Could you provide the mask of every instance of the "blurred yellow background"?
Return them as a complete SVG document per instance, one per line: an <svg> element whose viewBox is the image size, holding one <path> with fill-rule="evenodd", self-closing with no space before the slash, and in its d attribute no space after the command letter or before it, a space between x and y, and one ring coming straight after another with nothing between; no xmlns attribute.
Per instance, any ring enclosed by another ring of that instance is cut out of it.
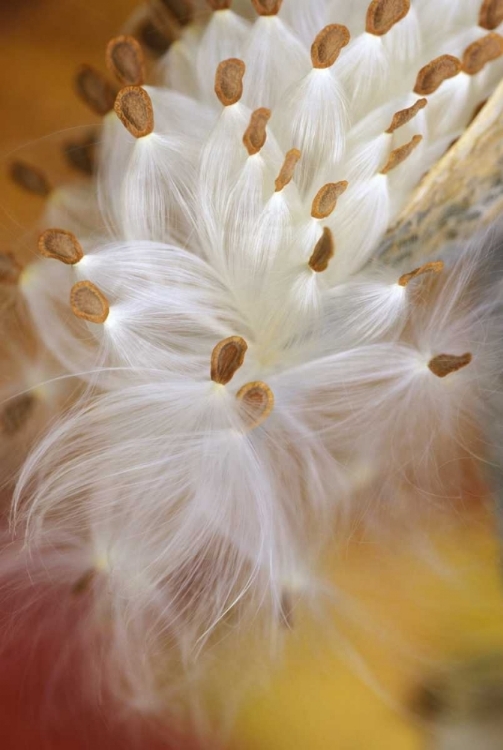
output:
<svg viewBox="0 0 503 750"><path fill-rule="evenodd" d="M420 550L384 552L373 545L354 542L333 564L334 582L345 595L345 607L336 603L320 616L316 625L301 618L288 638L289 645L271 681L248 701L240 716L233 746L239 750L419 750L426 740L419 722L406 712L416 686L440 663L503 648L503 604L490 516L482 510L473 510L435 541L440 556ZM93 63L105 72L104 51L107 40L118 31L136 4L133 0L4 0L0 5L0 151L2 168L0 172L0 251L7 251L25 238L31 242L30 230L43 206L39 198L25 195L6 176L10 159L23 158L46 170L51 180L57 181L66 173L60 144L96 119L74 95L72 79L76 67L83 62Z"/></svg>
<svg viewBox="0 0 503 750"><path fill-rule="evenodd" d="M372 545L353 544L332 566L334 583L347 597L340 608L335 604L329 621L300 623L299 632L292 631L283 669L264 692L246 705L239 726L240 749L245 750L418 750L431 747L426 729L410 708L420 686L428 686L439 668L455 666L483 656L501 653L503 649L503 602L498 564L498 552L489 517L482 511L468 512L464 521L439 535L425 530L426 547L387 551ZM348 613L354 606L357 613L349 620Z"/></svg>

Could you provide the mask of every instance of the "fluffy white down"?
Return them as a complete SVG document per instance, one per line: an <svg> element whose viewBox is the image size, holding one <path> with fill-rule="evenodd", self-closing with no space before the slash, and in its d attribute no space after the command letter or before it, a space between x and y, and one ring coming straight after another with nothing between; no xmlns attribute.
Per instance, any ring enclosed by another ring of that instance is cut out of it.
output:
<svg viewBox="0 0 503 750"><path fill-rule="evenodd" d="M442 54L462 55L466 46L489 33L478 26L480 1L414 0L404 18L381 37L364 30L368 0L284 0L279 15L257 16L249 2L235 2L235 8L201 14L158 64L157 86L147 87L154 109L154 133L135 140L112 111L103 123L98 175L86 194L51 205L46 224L76 232L85 256L73 266L44 258L27 268L20 283L44 345L67 373L84 381L84 396L58 419L24 463L15 492L13 516L41 567L70 591L89 570L90 605L112 629L110 665L120 697L151 711L162 696L173 694L182 667L190 671L208 638L255 628L277 638L286 618L285 599L302 582L309 588L325 546L336 542L351 515L399 506L405 494L414 505L442 504L462 495L463 462L473 459L489 393L497 387L500 316L498 287L479 270L491 261L483 242L449 255L445 267L398 284L410 267L382 267L374 256L378 243L438 151L460 135L478 104L490 93L486 70L446 80L410 122L387 134L394 115L422 98L412 93L419 69ZM102 325L74 318L67 299L77 281L92 281L107 299L111 310ZM210 380L211 353L220 340L239 335L248 345L244 362L225 386ZM309 50L323 27L339 23L347 25L352 39L331 67L313 68ZM242 98L224 108L213 91L217 64L230 56L246 62ZM275 396L268 418L255 427L236 395L246 383L265 382ZM271 108L266 143L250 156L242 142L254 108ZM322 217L311 209L322 186L348 181L335 209ZM318 241L329 232L336 249L325 270L313 270L310 260ZM440 378L428 365L437 356L461 357L469 352L472 361ZM288 150L302 152L292 181L277 192L274 185ZM395 169L382 173L392 152L421 134L417 149ZM362 501L362 474L371 477ZM501 60L488 63L503 73Z"/></svg>

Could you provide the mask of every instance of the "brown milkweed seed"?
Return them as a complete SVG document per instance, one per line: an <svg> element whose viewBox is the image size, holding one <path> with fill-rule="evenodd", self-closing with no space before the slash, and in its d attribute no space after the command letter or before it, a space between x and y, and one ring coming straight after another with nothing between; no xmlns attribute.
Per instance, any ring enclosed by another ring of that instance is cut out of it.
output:
<svg viewBox="0 0 503 750"><path fill-rule="evenodd" d="M329 183L323 186L318 192L313 201L311 214L313 218L320 219L327 218L334 210L337 204L338 198L344 193L348 186L347 181L341 181L336 183Z"/></svg>
<svg viewBox="0 0 503 750"><path fill-rule="evenodd" d="M77 72L75 79L75 86L77 94L92 111L101 116L104 116L113 109L116 92L115 90L100 71L89 65L82 65Z"/></svg>
<svg viewBox="0 0 503 750"><path fill-rule="evenodd" d="M401 127L405 125L415 117L417 113L427 105L427 98L421 98L412 106L396 112L389 127L385 132L391 134Z"/></svg>
<svg viewBox="0 0 503 750"><path fill-rule="evenodd" d="M142 138L152 133L154 128L154 119L152 103L149 95L142 87L136 86L129 86L120 90L115 101L114 108L117 115L128 131L136 138Z"/></svg>
<svg viewBox="0 0 503 750"><path fill-rule="evenodd" d="M244 339L238 336L232 336L218 343L212 352L211 363L211 380L216 383L223 385L229 383L238 369L242 366L247 349L247 345Z"/></svg>
<svg viewBox="0 0 503 750"><path fill-rule="evenodd" d="M217 69L215 79L215 92L221 103L225 106L230 106L236 103L241 99L243 91L243 78L246 69L245 64L242 60L235 58L231 58L220 63Z"/></svg>
<svg viewBox="0 0 503 750"><path fill-rule="evenodd" d="M444 81L457 75L461 69L461 64L457 57L449 55L443 55L436 58L426 65L419 71L414 88L414 92L421 96L425 96L430 95L436 91Z"/></svg>
<svg viewBox="0 0 503 750"><path fill-rule="evenodd" d="M442 378L463 368L472 362L472 353L466 353L459 356L455 355L443 354L437 356L430 360L428 366L431 372L438 377Z"/></svg>
<svg viewBox="0 0 503 750"><path fill-rule="evenodd" d="M145 78L145 66L143 53L140 43L133 37L124 35L111 39L107 46L106 53L106 60L107 66L111 73L116 76L123 85L143 85Z"/></svg>
<svg viewBox="0 0 503 750"><path fill-rule="evenodd" d="M390 155L386 164L381 171L381 174L386 175L405 161L415 149L423 139L423 135L415 135L410 142L393 150Z"/></svg>
<svg viewBox="0 0 503 750"><path fill-rule="evenodd" d="M481 7L479 15L479 25L483 28L490 30L493 30L499 26L503 21L503 0L484 0Z"/></svg>
<svg viewBox="0 0 503 750"><path fill-rule="evenodd" d="M330 261L334 254L335 250L335 246L331 230L327 227L325 227L322 234L315 247L308 264L313 271L319 273L326 270Z"/></svg>
<svg viewBox="0 0 503 750"><path fill-rule="evenodd" d="M194 14L194 9L192 0L161 0L165 7L176 21L182 26L189 24L193 20Z"/></svg>
<svg viewBox="0 0 503 750"><path fill-rule="evenodd" d="M366 31L371 34L381 36L390 31L392 27L406 16L410 9L410 0L373 0L368 7L366 19Z"/></svg>
<svg viewBox="0 0 503 750"><path fill-rule="evenodd" d="M9 253L0 253L0 283L5 284L16 284L18 281L23 267L17 262L13 254Z"/></svg>
<svg viewBox="0 0 503 750"><path fill-rule="evenodd" d="M250 123L243 137L243 142L250 156L254 155L260 152L266 141L267 135L266 127L271 115L271 111L266 108L261 108L256 110L252 113Z"/></svg>
<svg viewBox="0 0 503 750"><path fill-rule="evenodd" d="M252 0L252 3L256 11L259 15L268 16L277 15L281 8L283 0Z"/></svg>
<svg viewBox="0 0 503 750"><path fill-rule="evenodd" d="M52 189L44 173L40 170L22 161L13 161L10 166L10 177L17 185L28 192L42 197L46 197L51 193Z"/></svg>
<svg viewBox="0 0 503 750"><path fill-rule="evenodd" d="M324 69L332 66L336 61L342 49L349 43L350 37L349 31L345 26L337 24L330 24L320 31L312 45L311 50L311 58L314 69Z"/></svg>
<svg viewBox="0 0 503 750"><path fill-rule="evenodd" d="M3 433L6 435L12 436L21 430L26 424L35 407L36 401L35 397L29 393L25 393L10 399L4 407L0 414L0 422Z"/></svg>
<svg viewBox="0 0 503 750"><path fill-rule="evenodd" d="M291 181L293 179L295 168L301 157L301 152L297 149L291 149L286 155L281 169L278 176L275 181L275 188L276 192L279 192L285 188Z"/></svg>
<svg viewBox="0 0 503 750"><path fill-rule="evenodd" d="M480 72L484 68L486 64L500 57L503 53L503 38L499 34L491 33L468 46L463 55L462 60L462 70L469 75L474 75Z"/></svg>
<svg viewBox="0 0 503 750"><path fill-rule="evenodd" d="M107 299L97 287L91 281L83 281L75 283L71 290L70 297L70 302L73 313L78 317L87 321L99 324L105 322L109 313L109 304Z"/></svg>
<svg viewBox="0 0 503 750"><path fill-rule="evenodd" d="M38 248L41 255L48 258L56 259L66 264L71 265L78 263L82 258L84 254L81 246L74 234L66 230L50 228L46 230L40 235L38 243Z"/></svg>

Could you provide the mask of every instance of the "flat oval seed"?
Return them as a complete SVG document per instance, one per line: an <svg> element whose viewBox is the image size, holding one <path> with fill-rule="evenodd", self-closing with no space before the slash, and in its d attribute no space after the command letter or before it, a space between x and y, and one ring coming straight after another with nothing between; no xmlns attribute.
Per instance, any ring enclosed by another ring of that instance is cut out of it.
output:
<svg viewBox="0 0 503 750"><path fill-rule="evenodd" d="M332 24L325 27L317 36L311 47L311 58L314 69L323 69L331 67L335 62L339 56L341 50L349 43L350 37L350 32L344 25Z"/></svg>
<svg viewBox="0 0 503 750"><path fill-rule="evenodd" d="M398 129L406 124L414 118L420 110L424 108L427 104L427 98L421 98L412 106L396 112L389 127L385 132L389 134L393 133Z"/></svg>
<svg viewBox="0 0 503 750"><path fill-rule="evenodd" d="M15 284L18 282L22 269L21 265L16 260L13 254L9 253L0 253L0 283L7 284Z"/></svg>
<svg viewBox="0 0 503 750"><path fill-rule="evenodd" d="M231 58L220 63L217 69L215 79L215 92L221 103L225 106L230 106L236 103L241 99L243 91L243 78L246 68L245 64L242 60L235 58Z"/></svg>
<svg viewBox="0 0 503 750"><path fill-rule="evenodd" d="M236 372L243 364L246 351L248 347L244 339L238 336L233 336L222 341L213 349L211 360L211 381L225 386L233 377Z"/></svg>
<svg viewBox="0 0 503 750"><path fill-rule="evenodd" d="M236 398L242 402L249 429L254 429L264 422L271 413L274 406L274 396L270 388L264 383L260 381L256 381L244 385L238 392Z"/></svg>
<svg viewBox="0 0 503 750"><path fill-rule="evenodd" d="M434 261L425 264L417 268L410 272L404 274L399 278L398 283L401 286L405 287L414 279L419 276L430 273L439 273L443 271L444 267L444 261Z"/></svg>
<svg viewBox="0 0 503 750"><path fill-rule="evenodd" d="M426 96L435 92L445 80L455 76L461 71L461 64L457 57L450 55L442 55L429 63L419 71L414 88L414 92L422 96Z"/></svg>
<svg viewBox="0 0 503 750"><path fill-rule="evenodd" d="M260 152L266 141L267 135L266 127L271 115L271 110L265 108L261 108L256 110L252 113L250 123L243 137L243 142L250 156L254 155Z"/></svg>
<svg viewBox="0 0 503 750"><path fill-rule="evenodd" d="M129 86L120 90L115 101L114 109L118 117L129 132L136 138L142 138L152 133L154 128L154 119L152 103L149 95L142 87L136 86Z"/></svg>
<svg viewBox="0 0 503 750"><path fill-rule="evenodd" d="M503 21L503 0L484 0L481 7L479 15L479 25L484 28L489 30L493 30L499 26Z"/></svg>
<svg viewBox="0 0 503 750"><path fill-rule="evenodd" d="M301 157L301 152L297 149L292 149L286 153L285 159L279 174L275 181L275 188L276 192L279 192L285 188L292 180L296 166Z"/></svg>
<svg viewBox="0 0 503 750"><path fill-rule="evenodd" d="M313 271L319 273L326 270L335 251L335 246L331 230L327 227L324 227L322 235L318 241L312 254L308 264Z"/></svg>
<svg viewBox="0 0 503 750"><path fill-rule="evenodd" d="M115 90L100 71L89 65L82 65L77 72L75 79L75 85L76 91L79 96L90 109L100 116L104 116L113 109L116 92Z"/></svg>
<svg viewBox="0 0 503 750"><path fill-rule="evenodd" d="M70 302L73 313L80 318L97 324L106 322L109 312L109 304L107 299L97 287L91 281L82 281L77 283L72 287L70 295Z"/></svg>
<svg viewBox="0 0 503 750"><path fill-rule="evenodd" d="M107 66L111 73L116 76L121 83L125 85L143 85L145 78L145 66L143 52L140 44L133 36L120 36L110 40L107 46L106 53L106 60Z"/></svg>
<svg viewBox="0 0 503 750"><path fill-rule="evenodd" d="M18 396L9 400L2 410L0 416L0 422L2 431L5 435L12 436L21 430L25 426L33 411L36 403L35 397L31 394L27 393Z"/></svg>
<svg viewBox="0 0 503 750"><path fill-rule="evenodd" d="M423 139L423 135L415 135L410 142L392 151L386 164L381 171L381 174L386 175L405 161L415 149Z"/></svg>
<svg viewBox="0 0 503 750"><path fill-rule="evenodd" d="M268 16L277 15L281 8L283 0L252 0L252 3L255 9L258 14L264 16Z"/></svg>
<svg viewBox="0 0 503 750"><path fill-rule="evenodd" d="M155 21L147 17L136 27L135 32L142 44L149 52L153 56L159 57L167 52L174 40L164 33Z"/></svg>
<svg viewBox="0 0 503 750"><path fill-rule="evenodd" d="M336 183L329 183L323 186L318 192L313 201L311 214L313 218L320 219L327 218L334 210L337 204L338 198L344 193L348 186L348 181L341 181Z"/></svg>
<svg viewBox="0 0 503 750"><path fill-rule="evenodd" d="M56 259L66 264L71 265L78 263L82 258L84 254L81 246L74 234L66 230L50 228L46 230L40 235L38 243L38 248L41 255L48 258Z"/></svg>
<svg viewBox="0 0 503 750"><path fill-rule="evenodd" d="M389 32L393 26L405 17L410 9L410 0L373 0L368 7L366 19L366 31L371 34L381 36Z"/></svg>
<svg viewBox="0 0 503 750"><path fill-rule="evenodd" d="M443 354L434 357L428 364L430 371L439 378L443 378L450 374L459 370L471 363L472 359L472 353L466 353L459 356L455 355Z"/></svg>
<svg viewBox="0 0 503 750"><path fill-rule="evenodd" d="M503 38L499 34L491 33L469 45L465 51L462 58L462 71L469 75L474 75L480 72L484 68L486 64L500 57L503 53Z"/></svg>
<svg viewBox="0 0 503 750"><path fill-rule="evenodd" d="M16 161L10 164L10 175L12 179L18 186L31 193L42 197L46 197L51 193L52 189L44 173L40 170L22 161Z"/></svg>

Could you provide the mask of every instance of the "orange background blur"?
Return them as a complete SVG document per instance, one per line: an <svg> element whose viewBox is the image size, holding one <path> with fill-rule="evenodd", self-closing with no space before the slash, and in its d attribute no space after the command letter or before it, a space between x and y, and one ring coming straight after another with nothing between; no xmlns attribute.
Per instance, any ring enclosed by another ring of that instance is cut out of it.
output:
<svg viewBox="0 0 503 750"><path fill-rule="evenodd" d="M41 198L29 196L9 181L8 164L11 159L24 159L45 170L50 180L56 183L67 173L61 152L61 144L85 132L84 126L97 121L75 94L73 87L73 76L80 63L92 63L105 72L104 53L107 41L120 30L131 12L139 4L133 0L0 0L0 154L0 252L9 250L31 226L42 208Z"/></svg>

